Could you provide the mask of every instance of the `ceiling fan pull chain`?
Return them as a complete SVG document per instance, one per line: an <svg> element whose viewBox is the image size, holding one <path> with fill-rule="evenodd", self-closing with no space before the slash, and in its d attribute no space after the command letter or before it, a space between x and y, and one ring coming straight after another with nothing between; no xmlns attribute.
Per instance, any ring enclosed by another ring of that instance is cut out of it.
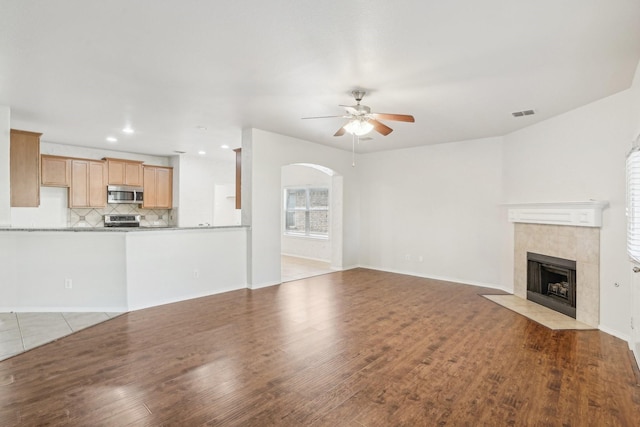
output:
<svg viewBox="0 0 640 427"><path fill-rule="evenodd" d="M359 136L352 134L352 167L355 167L355 143L357 137L359 143Z"/></svg>

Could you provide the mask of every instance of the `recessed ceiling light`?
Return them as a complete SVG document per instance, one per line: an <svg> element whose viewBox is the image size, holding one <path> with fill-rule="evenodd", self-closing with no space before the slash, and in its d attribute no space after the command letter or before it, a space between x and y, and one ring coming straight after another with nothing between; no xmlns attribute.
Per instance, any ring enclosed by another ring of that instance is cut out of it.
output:
<svg viewBox="0 0 640 427"><path fill-rule="evenodd" d="M206 153L206 151L202 150L198 151L198 154L201 155L205 155Z"/></svg>
<svg viewBox="0 0 640 427"><path fill-rule="evenodd" d="M126 127L122 129L122 132L128 134L133 134L134 132L134 130L130 127Z"/></svg>
<svg viewBox="0 0 640 427"><path fill-rule="evenodd" d="M229 149L229 145L224 144L219 148L225 149Z"/></svg>
<svg viewBox="0 0 640 427"><path fill-rule="evenodd" d="M113 137L109 136L111 137L107 137L106 140L109 142L114 143L118 141L117 138Z"/></svg>

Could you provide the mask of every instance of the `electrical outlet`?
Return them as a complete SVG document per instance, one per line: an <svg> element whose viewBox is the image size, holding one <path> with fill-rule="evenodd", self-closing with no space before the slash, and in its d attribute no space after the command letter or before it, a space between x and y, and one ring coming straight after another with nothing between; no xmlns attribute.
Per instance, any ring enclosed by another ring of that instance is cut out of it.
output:
<svg viewBox="0 0 640 427"><path fill-rule="evenodd" d="M199 277L199 270L195 269L193 272L193 277L194 279L198 279Z"/></svg>
<svg viewBox="0 0 640 427"><path fill-rule="evenodd" d="M68 278L67 278L66 278L64 283L65 289L72 289L72 284L73 286L72 279Z"/></svg>

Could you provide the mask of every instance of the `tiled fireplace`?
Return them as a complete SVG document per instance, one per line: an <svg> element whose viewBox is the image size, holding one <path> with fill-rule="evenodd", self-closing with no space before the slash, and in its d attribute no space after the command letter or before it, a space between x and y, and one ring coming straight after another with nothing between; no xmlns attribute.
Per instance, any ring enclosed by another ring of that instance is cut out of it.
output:
<svg viewBox="0 0 640 427"><path fill-rule="evenodd" d="M601 210L608 204L600 202L585 202L587 209L583 205L570 204L560 207L539 206L527 205L526 209L510 209L509 216L515 227L514 234L514 295L527 299L528 260L526 255L529 253L575 261L575 316L578 321L597 328L599 324L600 290L600 236Z"/></svg>

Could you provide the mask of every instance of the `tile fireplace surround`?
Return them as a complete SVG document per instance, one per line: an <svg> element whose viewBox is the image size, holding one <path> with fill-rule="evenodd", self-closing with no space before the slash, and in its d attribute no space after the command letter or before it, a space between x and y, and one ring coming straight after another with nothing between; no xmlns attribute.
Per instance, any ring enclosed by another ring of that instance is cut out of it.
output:
<svg viewBox="0 0 640 427"><path fill-rule="evenodd" d="M577 294L576 299L576 320L597 328L599 324L600 290L599 278L600 250L600 228L594 227L524 223L515 223L514 240L514 294L522 298L527 299L527 251L576 261Z"/></svg>

